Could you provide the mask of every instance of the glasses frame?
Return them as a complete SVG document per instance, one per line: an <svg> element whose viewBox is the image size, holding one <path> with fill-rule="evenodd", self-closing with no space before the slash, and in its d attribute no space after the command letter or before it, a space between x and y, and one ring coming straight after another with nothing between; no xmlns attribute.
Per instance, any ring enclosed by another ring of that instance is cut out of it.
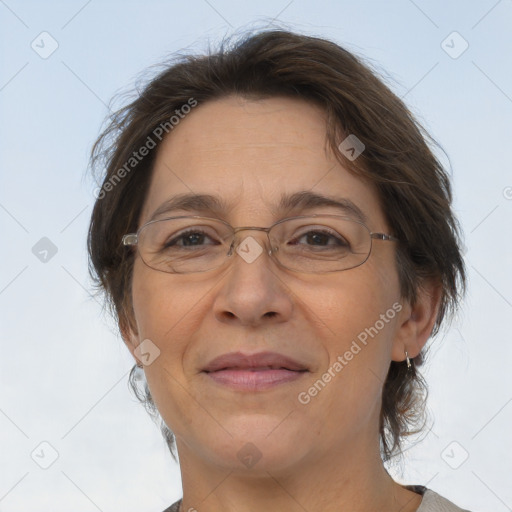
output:
<svg viewBox="0 0 512 512"><path fill-rule="evenodd" d="M206 272L220 268L232 256L235 245L235 235L239 232L245 230L253 230L262 231L267 234L268 244L270 248L268 255L280 266L293 272L311 274L320 274L345 271L361 266L369 259L373 246L372 240L399 242L401 240L393 235L377 232L373 232L362 222L346 216L330 214L311 214L284 218L274 223L268 227L246 226L242 227L234 227L227 222L219 218L200 216L179 216L169 217L148 221L139 228L137 232L125 234L122 238L121 242L123 246L137 247L137 251L144 264L153 270L170 274L193 274ZM339 270L330 270L323 272L313 272L301 271L290 268L279 261L275 255L280 246L273 248L269 232L276 226L286 221L305 218L315 218L317 217L337 218L359 224L365 228L370 236L370 248L367 256L362 262L354 266ZM220 222L229 228L232 233L233 240L232 241L224 263L216 267L201 271L183 272L168 272L151 266L145 261L140 252L138 245L140 233L148 226L155 223L184 218L199 219Z"/></svg>

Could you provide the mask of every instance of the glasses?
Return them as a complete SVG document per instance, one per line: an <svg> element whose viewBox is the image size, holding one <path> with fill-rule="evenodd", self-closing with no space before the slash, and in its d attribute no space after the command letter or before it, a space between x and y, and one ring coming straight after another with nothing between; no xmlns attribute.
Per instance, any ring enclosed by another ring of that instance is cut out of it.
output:
<svg viewBox="0 0 512 512"><path fill-rule="evenodd" d="M142 226L138 232L124 235L121 242L125 246L136 246L143 261L150 268L164 272L181 274L203 272L221 267L236 252L247 262L253 262L263 251L262 245L252 237L236 240L237 233L243 230L266 231L268 239L267 254L272 257L284 268L301 273L323 273L347 270L361 265L369 258L373 240L398 241L394 236L382 233L373 233L362 223L339 215L311 215L288 218L278 221L268 228L258 227L233 227L223 220L198 216L183 216L150 221Z"/></svg>

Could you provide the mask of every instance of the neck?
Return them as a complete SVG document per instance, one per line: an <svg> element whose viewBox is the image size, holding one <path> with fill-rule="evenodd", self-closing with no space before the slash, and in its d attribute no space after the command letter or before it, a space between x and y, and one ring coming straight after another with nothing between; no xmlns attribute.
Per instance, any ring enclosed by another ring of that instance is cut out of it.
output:
<svg viewBox="0 0 512 512"><path fill-rule="evenodd" d="M315 452L313 456L303 459L297 467L278 470L271 467L262 467L257 471L258 463L252 469L244 471L213 465L201 458L177 438L177 442L183 486L183 499L180 512L197 510L203 512L267 512L271 510L284 510L291 512L340 512L367 512L377 510L389 512L415 512L421 503L421 496L395 483L383 466L378 447L366 443L324 453Z"/></svg>

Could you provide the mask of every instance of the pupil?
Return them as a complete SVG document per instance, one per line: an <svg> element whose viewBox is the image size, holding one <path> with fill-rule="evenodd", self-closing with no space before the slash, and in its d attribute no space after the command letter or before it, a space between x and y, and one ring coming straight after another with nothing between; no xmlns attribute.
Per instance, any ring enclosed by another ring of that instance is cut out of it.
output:
<svg viewBox="0 0 512 512"><path fill-rule="evenodd" d="M313 234L308 234L307 237L308 243L320 243L324 244L328 242L329 235L328 235L321 233L311 233Z"/></svg>
<svg viewBox="0 0 512 512"><path fill-rule="evenodd" d="M194 245L198 242L202 242L204 239L204 235L199 233L192 233L194 234L190 234L183 238L183 245L186 246Z"/></svg>

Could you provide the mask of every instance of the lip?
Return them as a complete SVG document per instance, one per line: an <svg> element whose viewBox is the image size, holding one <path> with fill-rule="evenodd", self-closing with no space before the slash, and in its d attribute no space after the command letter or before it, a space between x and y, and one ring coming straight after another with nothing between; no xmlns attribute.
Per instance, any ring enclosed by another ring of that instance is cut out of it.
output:
<svg viewBox="0 0 512 512"><path fill-rule="evenodd" d="M254 354L244 354L241 352L232 352L224 354L213 359L202 371L209 373L221 370L235 369L242 370L256 370L283 369L293 371L301 371L308 370L307 366L287 356L273 352L262 352Z"/></svg>
<svg viewBox="0 0 512 512"><path fill-rule="evenodd" d="M265 352L249 355L238 352L222 355L212 360L202 371L216 383L241 391L262 391L283 384L291 382L299 378L309 371L306 366L284 355L272 352Z"/></svg>
<svg viewBox="0 0 512 512"><path fill-rule="evenodd" d="M210 372L206 372L207 376L217 383L239 391L261 391L269 389L279 385L291 382L299 378L305 374L307 370L298 371L294 370L280 369L251 370L247 369L227 369Z"/></svg>

